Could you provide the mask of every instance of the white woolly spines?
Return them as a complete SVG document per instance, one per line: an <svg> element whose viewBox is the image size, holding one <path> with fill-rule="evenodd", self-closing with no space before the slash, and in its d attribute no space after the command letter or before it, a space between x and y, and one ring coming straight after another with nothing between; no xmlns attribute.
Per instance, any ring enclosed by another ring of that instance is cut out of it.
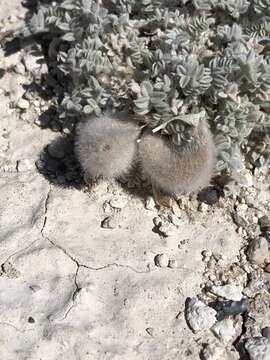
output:
<svg viewBox="0 0 270 360"><path fill-rule="evenodd" d="M198 191L209 184L215 167L215 147L211 132L205 122L201 120L195 132L193 140L182 147L178 147L174 145L164 136L153 134L149 132L143 135L139 144L139 157L143 172L153 185L168 194L178 194Z"/></svg>
<svg viewBox="0 0 270 360"><path fill-rule="evenodd" d="M101 117L91 117L85 121L81 122L77 127L77 135L75 143L75 152L87 178L95 179L100 177L108 179L112 178L116 178L127 172L131 167L137 151L137 139L140 129L135 123L130 122L126 119L123 119L124 115L121 114L117 115L105 115Z"/></svg>

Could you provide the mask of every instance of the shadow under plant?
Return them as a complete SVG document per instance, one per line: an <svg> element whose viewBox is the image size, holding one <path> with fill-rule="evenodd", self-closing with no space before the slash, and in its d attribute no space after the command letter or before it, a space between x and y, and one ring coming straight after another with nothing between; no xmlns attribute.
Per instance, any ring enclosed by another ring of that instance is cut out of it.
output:
<svg viewBox="0 0 270 360"><path fill-rule="evenodd" d="M63 137L60 136L51 143L45 147L40 155L40 158L36 161L36 165L39 171L50 183L63 187L74 187L80 189L83 185L83 175L78 162L74 154L73 149L73 138L71 135Z"/></svg>

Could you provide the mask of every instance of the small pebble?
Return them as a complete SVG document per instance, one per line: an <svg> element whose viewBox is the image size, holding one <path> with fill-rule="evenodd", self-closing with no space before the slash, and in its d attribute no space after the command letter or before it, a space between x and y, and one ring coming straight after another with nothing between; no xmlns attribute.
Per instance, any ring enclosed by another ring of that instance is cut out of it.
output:
<svg viewBox="0 0 270 360"><path fill-rule="evenodd" d="M166 237L168 237L174 234L175 232L175 225L174 227L171 223L167 222L161 222L161 225L159 227L159 231Z"/></svg>
<svg viewBox="0 0 270 360"><path fill-rule="evenodd" d="M177 216L177 217L181 217L181 210L177 203L173 203L172 208L173 214Z"/></svg>
<svg viewBox="0 0 270 360"><path fill-rule="evenodd" d="M204 250L203 252L202 250L202 255L204 258L208 258L209 256L209 259L212 255L212 251L208 250Z"/></svg>
<svg viewBox="0 0 270 360"><path fill-rule="evenodd" d="M119 227L119 218L118 220L117 216L113 215L113 216L106 217L102 222L101 224L102 228L109 229L114 229L118 227Z"/></svg>
<svg viewBox="0 0 270 360"><path fill-rule="evenodd" d="M147 210L151 210L151 211L155 209L155 202L153 198L154 197L148 196L145 202L145 207Z"/></svg>
<svg viewBox="0 0 270 360"><path fill-rule="evenodd" d="M255 338L248 339L246 343L245 344L245 348L249 354L250 360L269 360L270 358L270 340L269 338L261 337L253 337Z"/></svg>
<svg viewBox="0 0 270 360"><path fill-rule="evenodd" d="M230 342L235 336L236 335L236 331L234 327L234 323L232 319L225 319L223 320L218 322L213 326L212 330L217 337L225 342Z"/></svg>
<svg viewBox="0 0 270 360"><path fill-rule="evenodd" d="M41 65L39 62L42 57L43 56L35 56L29 53L23 57L23 62L25 67L28 72L32 73L36 71L38 70L36 69L40 69Z"/></svg>
<svg viewBox="0 0 270 360"><path fill-rule="evenodd" d="M198 332L204 330L210 329L215 323L217 319L216 318L216 311L212 308L206 305L196 297L193 297L193 298L189 300L187 307L186 314L186 319L189 325L194 332Z"/></svg>
<svg viewBox="0 0 270 360"><path fill-rule="evenodd" d="M268 273L270 273L270 263L268 263L265 268L265 271Z"/></svg>
<svg viewBox="0 0 270 360"><path fill-rule="evenodd" d="M147 328L146 327L146 332L151 336L153 336L154 332L154 329L151 327Z"/></svg>
<svg viewBox="0 0 270 360"><path fill-rule="evenodd" d="M228 300L239 301L242 299L243 295L242 294L243 288L244 287L231 284L226 284L228 285L220 286L213 286L210 290L212 293L223 298Z"/></svg>
<svg viewBox="0 0 270 360"><path fill-rule="evenodd" d="M104 201L103 208L104 213L109 214L113 211L112 210L111 207L107 201L105 203Z"/></svg>
<svg viewBox="0 0 270 360"><path fill-rule="evenodd" d="M181 222L179 218L175 215L173 214L169 214L169 219L173 225L174 224L176 226L180 226Z"/></svg>
<svg viewBox="0 0 270 360"><path fill-rule="evenodd" d="M266 216L262 216L258 221L261 229L263 231L267 231L269 229L270 231L270 217Z"/></svg>
<svg viewBox="0 0 270 360"><path fill-rule="evenodd" d="M233 220L237 226L244 228L247 226L247 223L245 219L236 212L233 212L232 215Z"/></svg>
<svg viewBox="0 0 270 360"><path fill-rule="evenodd" d="M217 275L211 274L209 276L209 280L211 281L215 281L217 279L216 276Z"/></svg>
<svg viewBox="0 0 270 360"><path fill-rule="evenodd" d="M19 62L20 63L18 63L14 66L14 70L17 74L24 75L25 73L25 68L23 64Z"/></svg>
<svg viewBox="0 0 270 360"><path fill-rule="evenodd" d="M249 310L249 304L248 300L244 299L240 300L242 301L228 301L218 302L215 307L215 308L217 312L217 320L221 321L222 320L230 316L233 316L241 314Z"/></svg>
<svg viewBox="0 0 270 360"><path fill-rule="evenodd" d="M268 189L267 191L263 191L259 192L257 199L259 203L263 204L265 205L270 204L270 193Z"/></svg>
<svg viewBox="0 0 270 360"><path fill-rule="evenodd" d="M263 237L258 238L260 239L255 239L250 243L247 254L250 261L257 264L264 264L265 260L270 257L269 256L269 252L268 247L269 247L268 240Z"/></svg>
<svg viewBox="0 0 270 360"><path fill-rule="evenodd" d="M34 100L33 103L34 106L36 107L40 107L40 102L38 100Z"/></svg>
<svg viewBox="0 0 270 360"><path fill-rule="evenodd" d="M127 199L122 197L117 197L119 198L115 198L111 200L110 201L110 206L114 208L121 209L122 209L127 205L128 201Z"/></svg>
<svg viewBox="0 0 270 360"><path fill-rule="evenodd" d="M254 298L256 295L261 294L268 293L270 289L270 276L269 274L265 272L261 273L255 272L253 271L249 277L249 281L247 286L243 291L243 292L246 296L250 298Z"/></svg>
<svg viewBox="0 0 270 360"><path fill-rule="evenodd" d="M23 110L28 109L29 107L29 102L26 100L22 98L20 98L17 103L17 107Z"/></svg>
<svg viewBox="0 0 270 360"><path fill-rule="evenodd" d="M201 357L199 357L203 360L239 360L239 356L236 350L231 350L224 348L223 344L218 343L215 343L211 344L206 344L202 352L201 353Z"/></svg>
<svg viewBox="0 0 270 360"><path fill-rule="evenodd" d="M168 267L171 268L177 268L177 264L178 265L176 260L169 260Z"/></svg>
<svg viewBox="0 0 270 360"><path fill-rule="evenodd" d="M239 214L243 214L247 211L248 207L248 205L246 204L240 204L238 205L237 206L237 211Z"/></svg>
<svg viewBox="0 0 270 360"><path fill-rule="evenodd" d="M154 261L156 266L163 268L168 267L169 261L169 260L166 254L159 254L155 256Z"/></svg>
<svg viewBox="0 0 270 360"><path fill-rule="evenodd" d="M202 359L205 360L213 360L224 359L224 348L218 344L206 344L201 354Z"/></svg>
<svg viewBox="0 0 270 360"><path fill-rule="evenodd" d="M205 203L200 203L198 209L200 212L205 213L208 211L209 206Z"/></svg>
<svg viewBox="0 0 270 360"><path fill-rule="evenodd" d="M264 327L261 331L263 337L268 338L270 339L270 327Z"/></svg>
<svg viewBox="0 0 270 360"><path fill-rule="evenodd" d="M35 162L33 160L29 159L20 159L22 160L18 160L17 163L16 168L18 172L30 171L31 170L35 169Z"/></svg>

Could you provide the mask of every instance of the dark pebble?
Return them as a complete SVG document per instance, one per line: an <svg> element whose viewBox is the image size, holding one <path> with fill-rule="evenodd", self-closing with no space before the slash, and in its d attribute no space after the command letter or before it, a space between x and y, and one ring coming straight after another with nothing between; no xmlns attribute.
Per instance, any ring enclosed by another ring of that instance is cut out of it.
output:
<svg viewBox="0 0 270 360"><path fill-rule="evenodd" d="M240 301L224 301L215 303L215 304L211 306L217 311L217 315L216 316L218 321L220 321L230 316L233 316L241 314L249 310L249 303L247 299L243 299Z"/></svg>
<svg viewBox="0 0 270 360"><path fill-rule="evenodd" d="M28 319L29 324L30 323L35 323L35 322L34 318L30 317Z"/></svg>
<svg viewBox="0 0 270 360"><path fill-rule="evenodd" d="M261 330L262 336L266 338L270 338L270 327L266 327Z"/></svg>
<svg viewBox="0 0 270 360"><path fill-rule="evenodd" d="M263 216L258 220L260 227L262 231L270 231L270 217L269 217L265 215L266 216Z"/></svg>
<svg viewBox="0 0 270 360"><path fill-rule="evenodd" d="M240 227L244 228L248 225L247 224L246 220L242 217L236 212L233 212L232 214L232 218L235 224Z"/></svg>

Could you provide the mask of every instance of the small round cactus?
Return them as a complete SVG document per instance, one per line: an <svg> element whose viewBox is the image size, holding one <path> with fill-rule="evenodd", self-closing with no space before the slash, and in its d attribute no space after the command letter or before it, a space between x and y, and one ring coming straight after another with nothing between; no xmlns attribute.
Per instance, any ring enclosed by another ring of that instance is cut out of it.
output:
<svg viewBox="0 0 270 360"><path fill-rule="evenodd" d="M103 178L108 179L117 178L130 170L137 151L137 140L140 130L139 126L134 123L127 120L127 114L120 113L113 115L106 115L99 117L91 117L79 123L77 127L77 133L75 143L75 153L80 163L85 174L85 178L92 179Z"/></svg>
<svg viewBox="0 0 270 360"><path fill-rule="evenodd" d="M167 137L154 134L147 132L143 135L139 144L139 157L143 172L151 182L154 188L158 188L165 193L170 194L178 194L198 191L209 184L215 167L215 147L211 132L208 127L206 121L200 120L198 127L194 128L193 140L181 146L175 146Z"/></svg>

